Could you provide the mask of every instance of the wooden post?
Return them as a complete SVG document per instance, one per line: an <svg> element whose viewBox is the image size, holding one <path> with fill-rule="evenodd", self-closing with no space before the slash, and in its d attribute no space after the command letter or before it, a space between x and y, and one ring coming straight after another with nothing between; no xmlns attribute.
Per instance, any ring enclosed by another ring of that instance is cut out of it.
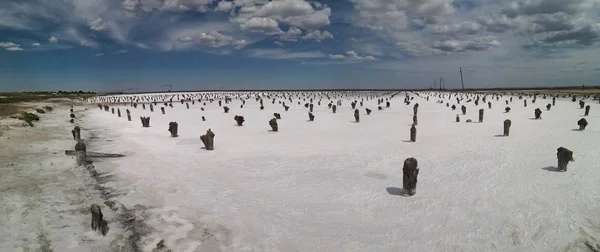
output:
<svg viewBox="0 0 600 252"><path fill-rule="evenodd" d="M552 105L555 106L556 98L557 97L553 97L552 101Z"/></svg>
<svg viewBox="0 0 600 252"><path fill-rule="evenodd" d="M585 130L586 126L587 128L588 123L586 119L585 118L581 118L583 119L580 119L577 123L579 127L580 132L581 131Z"/></svg>
<svg viewBox="0 0 600 252"><path fill-rule="evenodd" d="M488 102L488 108L491 109L492 107L492 106L491 102Z"/></svg>
<svg viewBox="0 0 600 252"><path fill-rule="evenodd" d="M412 142L416 142L416 138L417 130L415 126L416 125L412 125L410 129L410 141Z"/></svg>
<svg viewBox="0 0 600 252"><path fill-rule="evenodd" d="M121 117L121 113L119 108L117 111L118 118L119 117Z"/></svg>
<svg viewBox="0 0 600 252"><path fill-rule="evenodd" d="M585 108L585 112L584 116L588 116L589 114L590 109L590 105L587 105Z"/></svg>
<svg viewBox="0 0 600 252"><path fill-rule="evenodd" d="M86 163L86 147L85 143L81 140L79 140L75 146L76 162L77 166L84 166Z"/></svg>
<svg viewBox="0 0 600 252"><path fill-rule="evenodd" d="M234 120L235 120L238 126L242 126L245 120L243 116L240 116L236 115L235 117L234 115Z"/></svg>
<svg viewBox="0 0 600 252"><path fill-rule="evenodd" d="M224 113L228 113L230 109L226 106L224 106L223 105Z"/></svg>
<svg viewBox="0 0 600 252"><path fill-rule="evenodd" d="M460 122L460 118L459 115L456 115L456 122Z"/></svg>
<svg viewBox="0 0 600 252"><path fill-rule="evenodd" d="M316 117L310 112L308 113L309 119L309 121L314 121L314 117Z"/></svg>
<svg viewBox="0 0 600 252"><path fill-rule="evenodd" d="M206 133L206 134L201 136L200 138L204 145L206 150L213 150L214 148L214 138L215 134L209 129Z"/></svg>
<svg viewBox="0 0 600 252"><path fill-rule="evenodd" d="M358 109L355 109L354 114L355 122L359 123L360 122L360 118L359 111Z"/></svg>
<svg viewBox="0 0 600 252"><path fill-rule="evenodd" d="M417 114L414 114L412 120L413 118L413 125L418 125L418 121Z"/></svg>
<svg viewBox="0 0 600 252"><path fill-rule="evenodd" d="M559 171L567 171L567 166L570 161L574 161L573 156L573 152L563 147L559 147L557 150L558 167Z"/></svg>
<svg viewBox="0 0 600 252"><path fill-rule="evenodd" d="M404 192L407 196L411 196L415 194L416 194L417 179L419 171L418 166L418 161L414 158L408 158L404 161L403 170L403 186Z"/></svg>
<svg viewBox="0 0 600 252"><path fill-rule="evenodd" d="M150 127L150 117L140 117L142 124L143 127Z"/></svg>
<svg viewBox="0 0 600 252"><path fill-rule="evenodd" d="M546 107L548 111L550 110L552 105L550 103L549 104L548 103Z"/></svg>
<svg viewBox="0 0 600 252"><path fill-rule="evenodd" d="M80 127L79 126L75 126L73 130L72 131L73 139L78 142L81 140L80 129Z"/></svg>
<svg viewBox="0 0 600 252"><path fill-rule="evenodd" d="M336 113L337 107L336 105L333 105L332 108L333 113Z"/></svg>
<svg viewBox="0 0 600 252"><path fill-rule="evenodd" d="M278 113L274 113L274 117L279 120L280 118L281 120L281 115Z"/></svg>
<svg viewBox="0 0 600 252"><path fill-rule="evenodd" d="M163 107L161 107L161 111L164 116L165 113L165 108Z"/></svg>
<svg viewBox="0 0 600 252"><path fill-rule="evenodd" d="M270 120L269 123L269 124L274 132L278 132L278 127L277 120L278 119L274 118Z"/></svg>
<svg viewBox="0 0 600 252"><path fill-rule="evenodd" d="M92 204L90 208L92 216L91 227L93 231L95 231L100 232L104 237L108 231L109 227L108 229L107 223L103 218L103 214L102 214L100 206L96 204Z"/></svg>
<svg viewBox="0 0 600 252"><path fill-rule="evenodd" d="M527 100L525 98L524 103L524 107L527 107Z"/></svg>
<svg viewBox="0 0 600 252"><path fill-rule="evenodd" d="M150 104L150 111L153 112L154 110L154 108L152 104Z"/></svg>
<svg viewBox="0 0 600 252"><path fill-rule="evenodd" d="M366 110L367 115L370 115L372 111L373 110L371 110L368 108L364 109Z"/></svg>
<svg viewBox="0 0 600 252"><path fill-rule="evenodd" d="M536 108L534 112L535 118L536 119L541 119L541 117L542 111L538 108Z"/></svg>
<svg viewBox="0 0 600 252"><path fill-rule="evenodd" d="M580 109L583 109L585 105L585 101L584 103L583 100L580 100L579 103Z"/></svg>
<svg viewBox="0 0 600 252"><path fill-rule="evenodd" d="M504 121L503 134L505 136L509 136L509 133L511 125L511 120L508 119Z"/></svg>
<svg viewBox="0 0 600 252"><path fill-rule="evenodd" d="M173 137L177 137L178 135L178 123L176 122L170 122L169 125L168 131L170 132L172 138Z"/></svg>
<svg viewBox="0 0 600 252"><path fill-rule="evenodd" d="M479 109L479 123L482 123L483 122L484 114L484 109Z"/></svg>
<svg viewBox="0 0 600 252"><path fill-rule="evenodd" d="M466 106L462 105L461 108L462 114L465 115L466 115Z"/></svg>

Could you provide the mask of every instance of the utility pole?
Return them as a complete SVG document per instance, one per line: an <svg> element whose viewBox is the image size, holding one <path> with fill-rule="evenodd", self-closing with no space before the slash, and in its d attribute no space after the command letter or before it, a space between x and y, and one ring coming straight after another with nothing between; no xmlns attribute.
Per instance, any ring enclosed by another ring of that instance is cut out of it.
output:
<svg viewBox="0 0 600 252"><path fill-rule="evenodd" d="M441 92L442 88L442 77L440 77L440 84L439 89Z"/></svg>
<svg viewBox="0 0 600 252"><path fill-rule="evenodd" d="M461 70L459 70L461 78L462 89L464 90L464 85L463 74L462 67L458 68Z"/></svg>

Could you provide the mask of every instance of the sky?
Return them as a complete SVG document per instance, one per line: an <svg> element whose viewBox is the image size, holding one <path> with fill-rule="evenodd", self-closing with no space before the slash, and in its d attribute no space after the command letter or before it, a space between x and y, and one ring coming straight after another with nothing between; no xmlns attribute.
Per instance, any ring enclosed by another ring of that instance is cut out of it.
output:
<svg viewBox="0 0 600 252"><path fill-rule="evenodd" d="M600 85L600 0L264 0L1 0L0 5L0 91L68 90L113 91L141 91L223 89L428 88L438 84L443 76L446 88L461 88L459 68L463 69L465 88L522 87Z"/></svg>

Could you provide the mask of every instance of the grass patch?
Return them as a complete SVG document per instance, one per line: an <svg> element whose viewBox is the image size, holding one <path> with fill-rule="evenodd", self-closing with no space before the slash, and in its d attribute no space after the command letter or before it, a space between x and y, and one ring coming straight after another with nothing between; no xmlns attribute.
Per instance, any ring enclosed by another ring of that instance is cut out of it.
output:
<svg viewBox="0 0 600 252"><path fill-rule="evenodd" d="M66 98L74 100L80 98L88 98L93 96L93 94L83 93L63 93L41 92L22 92L18 93L0 93L0 104L14 103L23 102L31 102L54 98Z"/></svg>
<svg viewBox="0 0 600 252"><path fill-rule="evenodd" d="M38 108L37 107L36 112L37 112L41 114L44 114L45 112L45 110Z"/></svg>
<svg viewBox="0 0 600 252"><path fill-rule="evenodd" d="M25 121L28 125L33 127L33 121L39 121L40 119L37 115L32 113L26 112L22 112L20 116L18 119Z"/></svg>
<svg viewBox="0 0 600 252"><path fill-rule="evenodd" d="M49 106L45 106L44 109L48 112L54 111L53 110L53 108Z"/></svg>

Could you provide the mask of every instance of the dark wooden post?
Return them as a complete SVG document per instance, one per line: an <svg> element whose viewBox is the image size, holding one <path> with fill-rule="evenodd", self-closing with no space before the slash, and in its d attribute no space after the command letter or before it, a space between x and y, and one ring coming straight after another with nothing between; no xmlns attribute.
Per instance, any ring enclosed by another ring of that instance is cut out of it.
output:
<svg viewBox="0 0 600 252"><path fill-rule="evenodd" d="M310 112L308 113L309 119L309 121L314 121L314 117L316 117Z"/></svg>
<svg viewBox="0 0 600 252"><path fill-rule="evenodd" d="M77 165L80 166L84 166L86 163L86 147L85 143L81 140L79 140L75 146L76 162Z"/></svg>
<svg viewBox="0 0 600 252"><path fill-rule="evenodd" d="M312 113L313 111L314 105L312 104L310 104L309 109L310 109L309 112Z"/></svg>
<svg viewBox="0 0 600 252"><path fill-rule="evenodd" d="M117 111L118 118L119 117L121 117L121 113L119 108Z"/></svg>
<svg viewBox="0 0 600 252"><path fill-rule="evenodd" d="M274 132L278 132L278 127L277 120L278 119L274 118L270 120L269 123L269 124Z"/></svg>
<svg viewBox="0 0 600 252"><path fill-rule="evenodd" d="M369 114L373 111L368 108L364 109L366 110L367 115L371 115Z"/></svg>
<svg viewBox="0 0 600 252"><path fill-rule="evenodd" d="M583 100L580 100L579 103L580 109L583 109L585 105L585 101L584 103Z"/></svg>
<svg viewBox="0 0 600 252"><path fill-rule="evenodd" d="M126 109L126 112L128 121L131 121L131 115L129 109Z"/></svg>
<svg viewBox="0 0 600 252"><path fill-rule="evenodd" d="M412 120L413 118L413 125L418 125L418 121L417 114L414 114Z"/></svg>
<svg viewBox="0 0 600 252"><path fill-rule="evenodd" d="M274 113L274 117L277 119L281 119L281 115L278 113Z"/></svg>
<svg viewBox="0 0 600 252"><path fill-rule="evenodd" d="M163 107L161 107L161 110L162 114L165 114L165 108Z"/></svg>
<svg viewBox="0 0 600 252"><path fill-rule="evenodd" d="M142 124L143 127L150 127L150 117L140 117Z"/></svg>
<svg viewBox="0 0 600 252"><path fill-rule="evenodd" d="M484 109L479 109L479 123L482 123L483 122L484 114Z"/></svg>
<svg viewBox="0 0 600 252"><path fill-rule="evenodd" d="M511 125L511 120L508 119L504 121L503 134L505 136L509 136L509 133Z"/></svg>
<svg viewBox="0 0 600 252"><path fill-rule="evenodd" d="M154 110L154 108L152 104L150 104L150 111L153 112Z"/></svg>
<svg viewBox="0 0 600 252"><path fill-rule="evenodd" d="M186 103L186 106L188 110L189 108L189 103Z"/></svg>
<svg viewBox="0 0 600 252"><path fill-rule="evenodd" d="M510 107L506 107L505 110L506 113L509 113L511 109Z"/></svg>
<svg viewBox="0 0 600 252"><path fill-rule="evenodd" d="M541 117L542 111L538 108L536 108L534 112L535 118L536 119L541 119Z"/></svg>
<svg viewBox="0 0 600 252"><path fill-rule="evenodd" d="M416 142L416 138L417 130L414 124L413 124L410 129L410 141L412 142Z"/></svg>
<svg viewBox="0 0 600 252"><path fill-rule="evenodd" d="M115 107L111 108L111 113L114 114L115 114L115 112L114 108Z"/></svg>
<svg viewBox="0 0 600 252"><path fill-rule="evenodd" d="M337 107L336 105L332 105L332 109L333 113L336 113Z"/></svg>
<svg viewBox="0 0 600 252"><path fill-rule="evenodd" d="M236 115L235 117L234 115L234 120L235 120L238 126L242 126L245 120L243 116L240 116Z"/></svg>
<svg viewBox="0 0 600 252"><path fill-rule="evenodd" d="M173 137L177 137L178 135L178 123L176 122L170 122L169 125L168 131L170 132L172 138Z"/></svg>
<svg viewBox="0 0 600 252"><path fill-rule="evenodd" d="M418 111L419 104L417 102L413 107L413 114L416 115Z"/></svg>
<svg viewBox="0 0 600 252"><path fill-rule="evenodd" d="M462 105L461 108L462 114L465 115L466 115L466 106Z"/></svg>
<svg viewBox="0 0 600 252"><path fill-rule="evenodd" d="M586 119L584 118L580 119L577 123L578 127L579 125L579 130L581 131L585 130L586 126L587 128L588 123Z"/></svg>
<svg viewBox="0 0 600 252"><path fill-rule="evenodd" d="M75 126L73 130L72 131L73 139L78 142L81 140L80 129L80 127L79 126Z"/></svg>
<svg viewBox="0 0 600 252"><path fill-rule="evenodd" d="M553 97L552 101L552 105L555 106L556 98L557 97Z"/></svg>
<svg viewBox="0 0 600 252"><path fill-rule="evenodd" d="M549 111L550 110L552 105L550 103L546 105L547 110Z"/></svg>
<svg viewBox="0 0 600 252"><path fill-rule="evenodd" d="M386 107L389 108L390 107L390 103L388 100L386 103Z"/></svg>
<svg viewBox="0 0 600 252"><path fill-rule="evenodd" d="M492 106L491 102L488 102L488 108L491 109L492 107Z"/></svg>
<svg viewBox="0 0 600 252"><path fill-rule="evenodd" d="M456 115L456 122L460 122L460 118L459 115Z"/></svg>
<svg viewBox="0 0 600 252"><path fill-rule="evenodd" d="M103 217L100 206L96 204L92 204L90 209L91 211L92 216L91 227L93 231L95 231L100 232L104 237L108 231L107 221L104 220Z"/></svg>
<svg viewBox="0 0 600 252"><path fill-rule="evenodd" d="M228 113L230 109L226 106L224 106L223 105L224 113Z"/></svg>
<svg viewBox="0 0 600 252"><path fill-rule="evenodd" d="M524 103L524 107L527 107L527 100L525 98Z"/></svg>
<svg viewBox="0 0 600 252"><path fill-rule="evenodd" d="M201 117L202 121L206 121L206 118L203 116Z"/></svg>
<svg viewBox="0 0 600 252"><path fill-rule="evenodd" d="M404 192L407 196L411 196L415 194L416 193L417 179L419 171L418 166L418 161L414 158L408 158L404 161L403 170L403 186Z"/></svg>
<svg viewBox="0 0 600 252"><path fill-rule="evenodd" d="M204 145L206 150L213 150L214 148L214 138L215 134L209 129L206 133L206 134L201 136L200 138Z"/></svg>
<svg viewBox="0 0 600 252"><path fill-rule="evenodd" d="M559 147L557 150L558 167L559 171L567 171L567 166L570 161L574 161L573 156L573 152L563 147Z"/></svg>
<svg viewBox="0 0 600 252"><path fill-rule="evenodd" d="M585 108L585 112L584 116L588 116L589 114L590 109L590 105L587 105Z"/></svg>

